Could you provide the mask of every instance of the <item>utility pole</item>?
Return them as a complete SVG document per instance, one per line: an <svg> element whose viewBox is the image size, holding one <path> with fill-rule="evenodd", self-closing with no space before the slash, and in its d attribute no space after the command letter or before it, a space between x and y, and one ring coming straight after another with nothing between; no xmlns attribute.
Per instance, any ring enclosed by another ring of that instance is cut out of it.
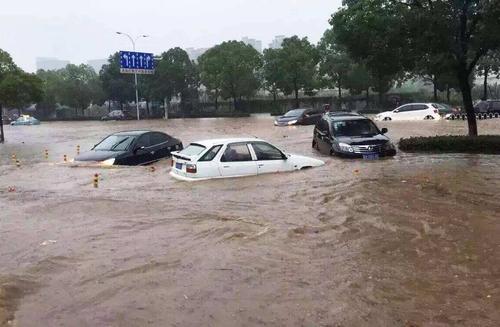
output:
<svg viewBox="0 0 500 327"><path fill-rule="evenodd" d="M138 94L138 90L137 73L134 73L135 84L136 112L137 116L137 120L140 120L139 99ZM145 38L149 36L147 35L140 35L135 38L135 41L134 40L129 34L117 31L116 34L121 35L125 35L131 41L133 48L134 53L136 49L135 43L139 38Z"/></svg>

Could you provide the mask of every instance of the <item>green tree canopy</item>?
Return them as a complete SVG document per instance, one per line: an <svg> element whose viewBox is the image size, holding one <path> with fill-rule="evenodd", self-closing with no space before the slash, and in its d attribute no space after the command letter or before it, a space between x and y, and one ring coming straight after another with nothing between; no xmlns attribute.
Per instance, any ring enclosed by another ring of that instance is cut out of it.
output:
<svg viewBox="0 0 500 327"><path fill-rule="evenodd" d="M339 99L341 102L342 94L342 88L346 86L347 80L351 71L353 63L346 50L335 42L335 37L333 29L328 29L324 34L318 46L320 56L319 71L321 80L325 86L332 88L337 87Z"/></svg>
<svg viewBox="0 0 500 327"><path fill-rule="evenodd" d="M238 99L251 96L260 88L260 82L258 73L262 65L262 60L261 56L252 46L236 41L228 41L214 47L205 52L199 59L201 78L202 83L210 90L214 91L216 99L219 94L224 98L232 98L236 109Z"/></svg>
<svg viewBox="0 0 500 327"><path fill-rule="evenodd" d="M181 99L181 106L184 112L190 112L193 108L192 104L197 98L197 90L199 86L199 75L196 65L190 60L186 51L178 47L169 50L162 54L156 65L155 74L150 82L150 87L149 91L152 97L158 99L167 99L169 103L173 96L179 96Z"/></svg>
<svg viewBox="0 0 500 327"><path fill-rule="evenodd" d="M3 126L2 115L3 117L2 106L14 107L21 108L34 102L39 101L42 97L42 82L36 75L26 73L16 66L11 57L8 53L0 49L0 142L4 142Z"/></svg>
<svg viewBox="0 0 500 327"><path fill-rule="evenodd" d="M295 93L295 105L299 108L299 91L303 89L306 94L313 94L314 90L317 86L317 64L319 60L319 55L317 49L305 38L300 39L297 35L292 37L284 39L281 48L278 53L280 58L279 65L283 78L280 79L278 86L285 94Z"/></svg>
<svg viewBox="0 0 500 327"><path fill-rule="evenodd" d="M99 73L99 77L101 81L104 94L104 97L108 100L118 101L121 105L126 102L135 100L135 95L134 76L131 74L124 74L120 73L120 57L118 52L109 57L107 65L104 65Z"/></svg>
<svg viewBox="0 0 500 327"><path fill-rule="evenodd" d="M338 12L333 15L331 21L339 40L354 57L365 60L370 72L380 85L384 80L393 79L405 72L414 71L418 58L442 58L450 63L459 85L468 118L469 135L473 136L477 135L477 127L471 92L471 75L475 72L478 61L490 51L500 48L500 25L500 0L436 0L432 1L410 0L349 0Z"/></svg>
<svg viewBox="0 0 500 327"><path fill-rule="evenodd" d="M274 49L270 48L264 50L263 59L263 64L262 77L263 87L272 94L275 102L280 90L279 85L283 84L284 73L280 66L280 49Z"/></svg>

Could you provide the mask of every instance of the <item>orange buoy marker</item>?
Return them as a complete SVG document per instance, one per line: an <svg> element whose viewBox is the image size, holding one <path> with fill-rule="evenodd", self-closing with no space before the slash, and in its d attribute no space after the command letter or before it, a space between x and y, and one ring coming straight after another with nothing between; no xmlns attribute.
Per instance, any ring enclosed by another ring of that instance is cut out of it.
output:
<svg viewBox="0 0 500 327"><path fill-rule="evenodd" d="M11 158L14 164L15 162L16 164L16 158L17 160L16 155L17 154L13 154L12 153Z"/></svg>
<svg viewBox="0 0 500 327"><path fill-rule="evenodd" d="M157 169L153 166L151 166L150 169L151 172L155 172L156 170Z"/></svg>
<svg viewBox="0 0 500 327"><path fill-rule="evenodd" d="M67 163L67 155L64 155L63 157L64 163Z"/></svg>
<svg viewBox="0 0 500 327"><path fill-rule="evenodd" d="M16 191L15 187L11 186L8 187L8 192L11 193L12 193Z"/></svg>
<svg viewBox="0 0 500 327"><path fill-rule="evenodd" d="M21 166L20 161L16 159L16 165L19 169Z"/></svg>
<svg viewBox="0 0 500 327"><path fill-rule="evenodd" d="M93 184L94 188L98 188L99 179L99 175L100 174L96 173L95 172L93 180Z"/></svg>
<svg viewBox="0 0 500 327"><path fill-rule="evenodd" d="M49 156L48 149L45 149L45 158L47 161Z"/></svg>
<svg viewBox="0 0 500 327"><path fill-rule="evenodd" d="M78 156L80 153L80 145L77 145L76 148L76 152Z"/></svg>

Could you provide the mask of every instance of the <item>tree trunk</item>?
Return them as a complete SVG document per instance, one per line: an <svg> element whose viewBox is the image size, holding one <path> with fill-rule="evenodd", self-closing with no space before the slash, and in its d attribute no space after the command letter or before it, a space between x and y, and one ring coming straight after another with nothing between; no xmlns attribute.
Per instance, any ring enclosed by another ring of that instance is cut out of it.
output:
<svg viewBox="0 0 500 327"><path fill-rule="evenodd" d="M233 107L234 109L232 110L237 111L237 99L235 95L233 95Z"/></svg>
<svg viewBox="0 0 500 327"><path fill-rule="evenodd" d="M367 108L370 108L369 95L369 88L367 88L366 91L366 104Z"/></svg>
<svg viewBox="0 0 500 327"><path fill-rule="evenodd" d="M294 83L295 99L295 108L299 108L300 107L299 96L299 92L298 94L299 90L298 87L296 83Z"/></svg>
<svg viewBox="0 0 500 327"><path fill-rule="evenodd" d="M219 92L217 88L215 91L215 109L217 113L218 110L218 100Z"/></svg>
<svg viewBox="0 0 500 327"><path fill-rule="evenodd" d="M339 102L341 105L342 101L342 96L341 83L341 79L339 79L338 82L338 90Z"/></svg>
<svg viewBox="0 0 500 327"><path fill-rule="evenodd" d="M434 76L432 81L433 83L433 101L436 102L438 101L437 86L437 81L435 77Z"/></svg>
<svg viewBox="0 0 500 327"><path fill-rule="evenodd" d="M165 110L165 114L164 118L167 119L168 119L168 113L170 110L170 99L168 97L164 97L166 98L162 100L164 101L163 104L163 109Z"/></svg>
<svg viewBox="0 0 500 327"><path fill-rule="evenodd" d="M111 112L111 100L108 100L108 113Z"/></svg>
<svg viewBox="0 0 500 327"><path fill-rule="evenodd" d="M149 104L149 100L146 100L146 112L149 118L150 117L151 117L150 109Z"/></svg>
<svg viewBox="0 0 500 327"><path fill-rule="evenodd" d="M482 100L487 100L488 96L488 80L489 68L487 65L484 70L484 74L483 91L483 96Z"/></svg>
<svg viewBox="0 0 500 327"><path fill-rule="evenodd" d="M277 98L277 94L276 93L278 92L273 92L273 102L276 103Z"/></svg>
<svg viewBox="0 0 500 327"><path fill-rule="evenodd" d="M446 93L447 101L448 105L450 102L450 88L448 84L446 85L446 89L447 95Z"/></svg>
<svg viewBox="0 0 500 327"><path fill-rule="evenodd" d="M468 121L468 131L469 129L468 136L477 136L478 134L476 117L472 101L471 88L469 82L469 74L467 73L466 64L460 62L458 70L458 77L460 88L462 94L463 102L465 109Z"/></svg>
<svg viewBox="0 0 500 327"><path fill-rule="evenodd" d="M3 126L3 109L1 103L0 106L0 143L4 143L5 140Z"/></svg>

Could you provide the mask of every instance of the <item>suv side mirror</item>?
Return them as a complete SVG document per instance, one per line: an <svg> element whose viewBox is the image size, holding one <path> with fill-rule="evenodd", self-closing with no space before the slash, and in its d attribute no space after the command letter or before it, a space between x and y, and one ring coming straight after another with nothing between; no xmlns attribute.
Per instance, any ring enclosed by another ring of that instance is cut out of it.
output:
<svg viewBox="0 0 500 327"><path fill-rule="evenodd" d="M399 109L396 109L392 112L395 113L399 113Z"/></svg>
<svg viewBox="0 0 500 327"><path fill-rule="evenodd" d="M381 130L381 134L386 134L388 131L388 129L386 128L382 128Z"/></svg>

